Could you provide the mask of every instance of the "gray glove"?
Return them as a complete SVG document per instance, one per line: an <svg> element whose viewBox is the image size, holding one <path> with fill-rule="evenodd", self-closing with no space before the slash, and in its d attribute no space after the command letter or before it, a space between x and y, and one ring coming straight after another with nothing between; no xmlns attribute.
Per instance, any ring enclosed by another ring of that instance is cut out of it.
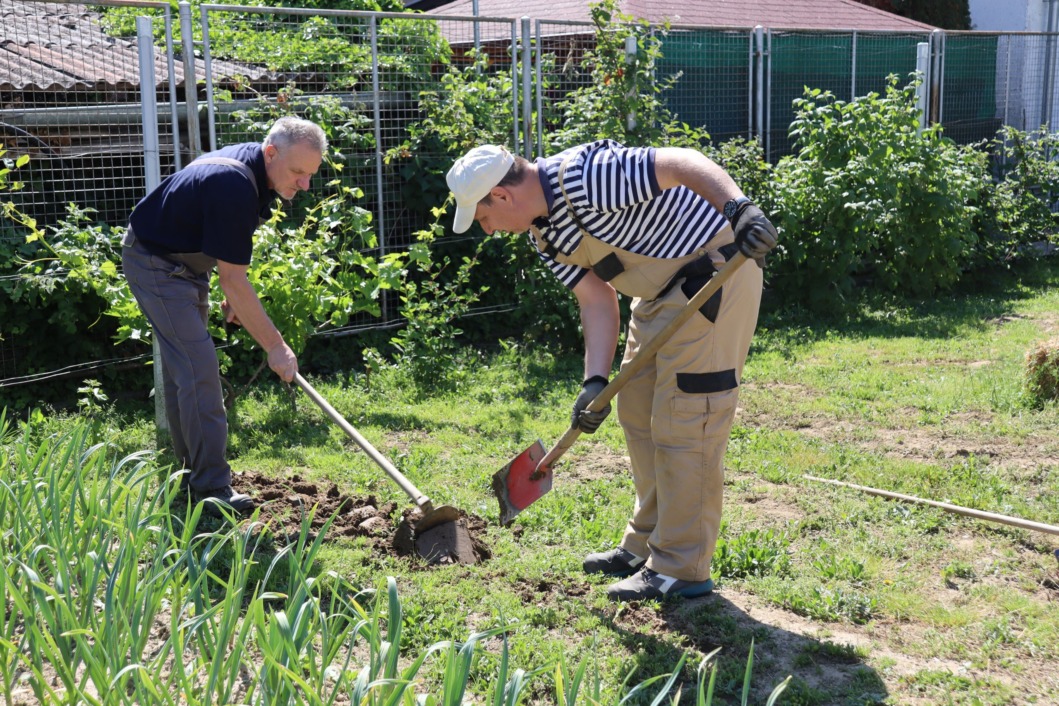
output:
<svg viewBox="0 0 1059 706"><path fill-rule="evenodd" d="M575 426L585 433L594 433L611 411L611 406L609 402L604 409L598 412L592 412L585 410L589 405L608 384L608 380L601 376L595 376L583 382L582 390L576 399L573 408L571 419L571 426Z"/></svg>
<svg viewBox="0 0 1059 706"><path fill-rule="evenodd" d="M765 256L776 246L778 234L775 228L767 218L759 207L749 202L744 202L731 220L736 243L741 251L746 257L754 259L759 267L763 268Z"/></svg>

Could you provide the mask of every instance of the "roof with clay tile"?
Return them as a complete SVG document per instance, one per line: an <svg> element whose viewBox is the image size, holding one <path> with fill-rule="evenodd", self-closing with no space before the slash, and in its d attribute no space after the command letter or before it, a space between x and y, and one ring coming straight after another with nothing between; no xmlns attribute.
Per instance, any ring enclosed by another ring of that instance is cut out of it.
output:
<svg viewBox="0 0 1059 706"><path fill-rule="evenodd" d="M861 4L853 0L622 0L620 7L624 13L655 22L669 21L674 24L727 27L752 27L758 25L774 29L860 30L910 31L917 32L934 30L933 26ZM478 16L517 18L525 16L540 20L589 21L589 0L478 0ZM473 16L473 0L453 0L446 4L427 10L427 14Z"/></svg>

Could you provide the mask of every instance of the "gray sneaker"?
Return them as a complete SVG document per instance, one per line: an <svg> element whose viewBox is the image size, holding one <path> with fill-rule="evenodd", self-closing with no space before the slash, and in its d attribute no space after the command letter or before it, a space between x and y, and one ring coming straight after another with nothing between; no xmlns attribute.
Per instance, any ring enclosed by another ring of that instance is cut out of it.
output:
<svg viewBox="0 0 1059 706"><path fill-rule="evenodd" d="M644 564L646 560L620 547L605 552L589 554L584 560L583 568L586 573L599 573L610 576L624 577L632 575Z"/></svg>
<svg viewBox="0 0 1059 706"><path fill-rule="evenodd" d="M645 567L633 575L608 587L607 592L608 598L617 601L631 601L653 599L663 599L675 596L690 598L702 596L712 592L714 585L711 579L698 582L681 580L660 574Z"/></svg>
<svg viewBox="0 0 1059 706"><path fill-rule="evenodd" d="M195 503L203 501L210 501L204 511L213 514L218 514L221 507L232 510L239 514L244 514L253 511L256 506L254 499L247 495L235 491L230 484L222 487L209 490L192 492L192 498Z"/></svg>

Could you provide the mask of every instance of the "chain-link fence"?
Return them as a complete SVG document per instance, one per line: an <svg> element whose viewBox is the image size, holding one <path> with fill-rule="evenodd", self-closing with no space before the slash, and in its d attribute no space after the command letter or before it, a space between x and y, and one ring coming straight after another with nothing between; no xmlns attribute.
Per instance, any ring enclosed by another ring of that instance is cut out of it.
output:
<svg viewBox="0 0 1059 706"><path fill-rule="evenodd" d="M445 80L459 72L475 71L507 80L508 103L494 110L480 140L505 143L526 156L549 153L563 98L593 81L584 61L596 44L592 24L535 19L531 31L513 19L204 5L194 14L185 2L175 17L167 3L107 0L90 5L34 0L0 0L0 140L10 160L28 154L30 163L12 174L26 186L2 196L45 225L64 217L67 202L95 209L99 220L121 226L149 186L152 168L163 178L201 152L235 142L260 139L273 119L293 108L327 126L336 157L315 182L309 201L328 191L331 180L364 191L357 203L372 213L377 242L371 245L374 255L404 249L425 224L426 214L448 196L443 177L455 148L441 139L424 137L423 121L454 119L441 108L459 83ZM913 71L924 70L924 111L960 143L991 137L1002 123L1028 131L1053 121L1059 96L1055 90L1059 35L1032 33L819 31L673 26L652 28L661 42L657 78L680 77L662 96L671 112L684 123L705 128L716 142L738 136L759 138L772 162L789 153L792 103L808 87L830 90L841 101L884 89L887 75L896 74L903 83ZM0 379L19 375L33 358L6 324L0 332ZM157 118L145 118L143 83L149 58ZM138 17L150 18L149 43L137 42ZM20 237L10 223L0 223L0 237ZM0 277L16 277L9 267Z"/></svg>

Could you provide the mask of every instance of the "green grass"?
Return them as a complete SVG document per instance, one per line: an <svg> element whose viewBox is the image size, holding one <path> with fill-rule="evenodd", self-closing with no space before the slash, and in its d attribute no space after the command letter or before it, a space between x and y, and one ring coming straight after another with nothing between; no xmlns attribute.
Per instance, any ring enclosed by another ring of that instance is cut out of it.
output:
<svg viewBox="0 0 1059 706"><path fill-rule="evenodd" d="M244 534L209 540L174 533L174 550L185 564L211 546L220 565L205 579L184 579L165 605L183 596L220 601L227 581L245 588L231 629L251 636L243 661L257 665L261 686L289 696L281 678L307 640L322 645L324 618L332 608L351 614L356 591L391 586L400 593L400 671L426 653L448 656L428 659L416 671L417 692L443 695L447 684L462 681L476 702L494 699L498 686L520 672L527 702L557 702L583 667L578 698L615 702L639 684L628 703L650 703L676 669L669 700L680 690L682 703L695 703L702 659L718 648L713 695L723 703L740 702L753 643L749 702L764 703L775 686L793 674L780 704L1046 703L1059 701L1056 538L805 481L804 473L1059 525L1059 406L1033 407L1021 384L1025 351L1059 331L1059 262L991 282L989 288L922 302L874 301L849 314L825 318L773 307L763 315L750 357L728 455L725 520L714 572L719 588L711 598L662 604L614 605L603 595L607 580L583 575L580 558L617 542L633 502L620 428L612 418L594 436L582 436L558 466L553 490L503 529L489 484L492 474L538 437L550 446L564 433L579 374L579 355L511 345L468 362L445 393L420 388L398 367L310 380L351 423L431 498L483 518L491 559L479 565L423 570L416 562L372 550L363 540L337 539L314 546L310 562L292 551L266 576L267 561L250 576L240 576L234 559L252 552L273 557ZM238 400L231 416L231 457L236 469L335 481L352 495L373 494L407 508L408 498L307 398L268 380ZM85 443L109 442L117 459L152 446L151 409L101 415ZM22 437L30 447L76 426L74 419L52 414L24 423ZM298 582L320 582L301 637L295 628ZM350 682L370 666L371 646L350 653ZM453 642L475 636L476 650L464 674ZM325 667L303 664L299 676L326 685ZM0 678L10 679L14 668L9 654L0 659ZM157 540L142 539L141 555L160 551ZM146 617L155 607L146 598L135 603ZM261 596L282 593L281 607ZM56 525L55 544L68 531Z"/></svg>

